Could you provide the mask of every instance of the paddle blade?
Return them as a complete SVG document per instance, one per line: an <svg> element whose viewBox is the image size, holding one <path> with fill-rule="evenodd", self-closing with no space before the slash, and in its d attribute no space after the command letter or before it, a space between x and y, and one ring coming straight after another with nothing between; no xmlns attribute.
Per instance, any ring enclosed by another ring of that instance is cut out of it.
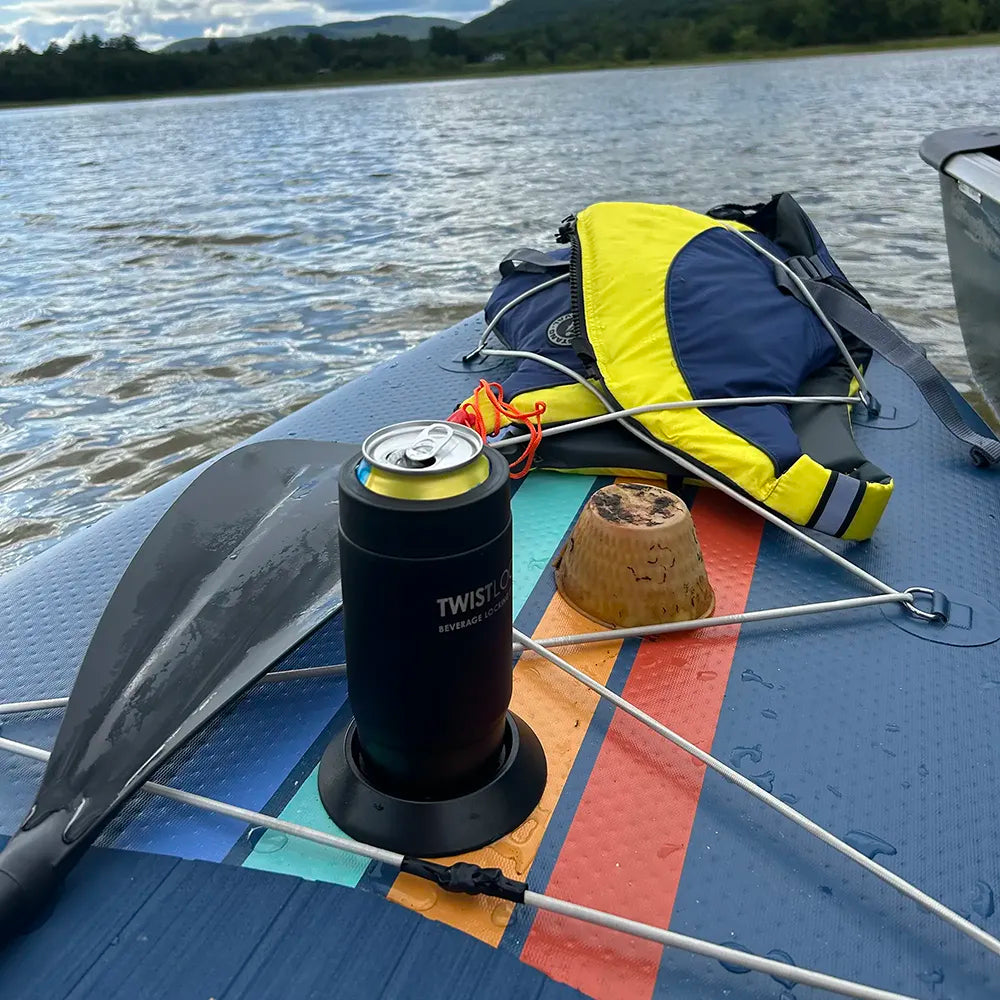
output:
<svg viewBox="0 0 1000 1000"><path fill-rule="evenodd" d="M219 459L186 488L151 531L123 575L100 620L79 671L34 808L0 860L0 871L12 872L7 858L45 853L53 864L91 840L100 826L161 762L340 606L337 475L342 462L357 451L355 446L316 442L273 441L245 446ZM27 851L33 829L46 847ZM20 869L13 877L24 888Z"/></svg>

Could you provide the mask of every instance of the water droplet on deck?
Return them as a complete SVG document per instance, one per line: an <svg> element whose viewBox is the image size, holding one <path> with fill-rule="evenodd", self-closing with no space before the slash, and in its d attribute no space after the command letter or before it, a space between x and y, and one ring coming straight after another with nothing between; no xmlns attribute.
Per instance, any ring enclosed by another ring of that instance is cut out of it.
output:
<svg viewBox="0 0 1000 1000"><path fill-rule="evenodd" d="M529 842L535 836L539 826L538 819L532 816L508 835L509 840L515 844L519 845L523 845Z"/></svg>
<svg viewBox="0 0 1000 1000"><path fill-rule="evenodd" d="M759 763L762 759L762 755L761 744L750 747L739 746L733 749L730 756L730 763L733 768L738 769L741 767L744 758L749 758L754 763Z"/></svg>
<svg viewBox="0 0 1000 1000"><path fill-rule="evenodd" d="M794 994L788 991L783 989L779 995L778 1000L796 1000Z"/></svg>
<svg viewBox="0 0 1000 1000"><path fill-rule="evenodd" d="M918 774L922 777L927 777L929 774L929 770L924 763L921 763L918 768Z"/></svg>
<svg viewBox="0 0 1000 1000"><path fill-rule="evenodd" d="M512 902L500 900L496 904L491 911L490 916L491 923L500 928L507 928L515 905Z"/></svg>
<svg viewBox="0 0 1000 1000"><path fill-rule="evenodd" d="M896 855L897 851L895 847L883 839L865 831L850 830L843 838L846 843L870 859L874 859L879 854L890 856Z"/></svg>
<svg viewBox="0 0 1000 1000"><path fill-rule="evenodd" d="M975 888L972 903L972 908L974 912L984 919L992 916L995 909L994 893L992 888L989 883L980 880L975 883Z"/></svg>
<svg viewBox="0 0 1000 1000"><path fill-rule="evenodd" d="M944 981L944 974L941 969L935 968L934 969L919 973L917 977L923 983L934 986L938 985Z"/></svg>
<svg viewBox="0 0 1000 1000"><path fill-rule="evenodd" d="M759 775L748 775L749 779L770 794L773 790L773 786L775 778L775 773L771 769Z"/></svg>
<svg viewBox="0 0 1000 1000"><path fill-rule="evenodd" d="M766 957L790 965L796 965L794 959L785 951L778 949L773 949L767 952ZM773 979L787 990L792 990L797 984L796 980L785 979L772 975L771 978Z"/></svg>
<svg viewBox="0 0 1000 1000"><path fill-rule="evenodd" d="M819 886L820 891L829 896L833 896L833 891L831 887L824 885Z"/></svg>
<svg viewBox="0 0 1000 1000"><path fill-rule="evenodd" d="M234 552L230 554L229 559L234 560L238 558L238 552Z"/></svg>
<svg viewBox="0 0 1000 1000"><path fill-rule="evenodd" d="M745 974L751 971L748 967L720 960L722 967L728 971L735 974ZM749 948L735 941L726 941L718 943L728 949L748 954L754 954Z"/></svg>
<svg viewBox="0 0 1000 1000"><path fill-rule="evenodd" d="M667 843L661 846L657 851L657 858L664 859L677 852L683 850L683 845L679 844Z"/></svg>
<svg viewBox="0 0 1000 1000"><path fill-rule="evenodd" d="M265 827L259 826L254 826L247 831L246 836L251 848L255 848L265 833L267 832Z"/></svg>
<svg viewBox="0 0 1000 1000"><path fill-rule="evenodd" d="M716 671L706 670L702 671L699 671L696 676L698 680L712 680L716 679L718 675Z"/></svg>
<svg viewBox="0 0 1000 1000"><path fill-rule="evenodd" d="M832 785L827 785L826 787L834 796L838 798L842 798L843 796L839 789Z"/></svg>
<svg viewBox="0 0 1000 1000"><path fill-rule="evenodd" d="M294 431L289 431L288 434L289 437L295 437L298 433Z"/></svg>
<svg viewBox="0 0 1000 1000"><path fill-rule="evenodd" d="M774 710L770 709L762 710L761 715L765 718L772 720L776 720L778 718L777 714Z"/></svg>
<svg viewBox="0 0 1000 1000"><path fill-rule="evenodd" d="M885 727L886 732L892 733L896 733L900 732L900 726L896 724L887 724Z"/></svg>
<svg viewBox="0 0 1000 1000"><path fill-rule="evenodd" d="M288 836L280 831L266 830L257 842L255 850L259 853L263 853L267 854L274 853L282 849L288 843Z"/></svg>
<svg viewBox="0 0 1000 1000"><path fill-rule="evenodd" d="M431 909L438 900L438 891L437 887L423 880L408 876L393 886L392 891L393 900L412 910L419 912L425 912Z"/></svg>
<svg viewBox="0 0 1000 1000"><path fill-rule="evenodd" d="M780 800L786 803L786 804L794 806L798 801L798 796L790 793L785 793L779 796Z"/></svg>
<svg viewBox="0 0 1000 1000"><path fill-rule="evenodd" d="M742 681L747 682L756 682L761 684L768 689L774 689L774 684L767 681L760 675L748 668L743 670L741 677Z"/></svg>

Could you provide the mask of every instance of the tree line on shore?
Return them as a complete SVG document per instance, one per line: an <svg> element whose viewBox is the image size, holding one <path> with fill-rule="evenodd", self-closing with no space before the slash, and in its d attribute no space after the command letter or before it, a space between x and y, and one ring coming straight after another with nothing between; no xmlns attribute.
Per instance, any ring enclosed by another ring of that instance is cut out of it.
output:
<svg viewBox="0 0 1000 1000"><path fill-rule="evenodd" d="M619 0L603 4L590 3L548 23L503 35L478 35L468 27L457 31L434 27L428 40L415 42L396 36L381 35L342 41L313 33L302 39L272 36L224 46L211 42L204 51L155 53L145 51L128 35L107 39L87 34L63 47L53 42L40 54L23 45L0 53L0 103L294 85L298 84L461 74L471 69L509 69L643 63L837 44L864 45L887 41L1000 31L1000 0L744 0L735 4L708 0Z"/></svg>

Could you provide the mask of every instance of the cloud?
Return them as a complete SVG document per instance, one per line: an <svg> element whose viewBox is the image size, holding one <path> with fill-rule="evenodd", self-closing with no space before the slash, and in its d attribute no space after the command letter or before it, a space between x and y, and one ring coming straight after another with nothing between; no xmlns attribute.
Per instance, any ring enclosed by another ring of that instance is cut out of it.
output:
<svg viewBox="0 0 1000 1000"><path fill-rule="evenodd" d="M213 37L244 34L289 24L319 24L391 14L431 15L468 20L497 5L497 0L324 0L14 0L8 4L0 0L0 49L24 43L39 51L53 40L62 45L83 33L106 36L131 34L146 48L155 48L179 38L196 36Z"/></svg>

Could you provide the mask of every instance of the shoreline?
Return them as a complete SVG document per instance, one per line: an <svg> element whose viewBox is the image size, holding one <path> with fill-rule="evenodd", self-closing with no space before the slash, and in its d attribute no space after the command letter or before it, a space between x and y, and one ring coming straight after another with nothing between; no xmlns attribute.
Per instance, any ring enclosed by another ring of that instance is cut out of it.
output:
<svg viewBox="0 0 1000 1000"><path fill-rule="evenodd" d="M0 111L115 102L158 100L306 90L322 90L385 85L550 75L569 73L654 68L725 65L741 62L752 62L880 53L945 50L957 48L1000 47L1000 32L982 34L894 40L856 45L846 44L726 53L711 53L687 59L622 62L603 62L511 68L486 68L480 64L470 66L459 72L420 74L401 74L397 76L359 76L248 87L153 92L33 101L0 102Z"/></svg>

